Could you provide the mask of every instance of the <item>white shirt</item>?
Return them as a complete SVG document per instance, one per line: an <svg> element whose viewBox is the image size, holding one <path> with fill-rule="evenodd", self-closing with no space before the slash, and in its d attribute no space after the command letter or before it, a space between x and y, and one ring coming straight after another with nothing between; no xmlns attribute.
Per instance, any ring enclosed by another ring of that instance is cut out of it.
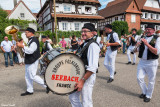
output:
<svg viewBox="0 0 160 107"><path fill-rule="evenodd" d="M114 41L120 44L121 44L117 33L115 31L113 34ZM107 41L110 40L110 33L107 37ZM107 49L110 49L110 46L108 46Z"/></svg>
<svg viewBox="0 0 160 107"><path fill-rule="evenodd" d="M48 41L47 46L49 50L52 50L53 49L50 43ZM44 43L44 47L46 44L47 43Z"/></svg>
<svg viewBox="0 0 160 107"><path fill-rule="evenodd" d="M157 50L157 55L159 55L160 53L160 37L158 37L156 41L155 47ZM148 48L145 44L145 49L143 53L142 59L147 60L148 50ZM151 40L152 40L153 36L149 37L144 38L146 39L149 44Z"/></svg>
<svg viewBox="0 0 160 107"><path fill-rule="evenodd" d="M135 37L135 41L136 43L139 37L137 34ZM130 45L129 48L133 49L135 46ZM131 42L131 37L129 37L129 42Z"/></svg>
<svg viewBox="0 0 160 107"><path fill-rule="evenodd" d="M29 45L31 46L24 46L24 53L27 54L32 54L36 51L37 47L37 44L34 42L33 42ZM27 43L28 45L30 43L32 39Z"/></svg>
<svg viewBox="0 0 160 107"><path fill-rule="evenodd" d="M7 52L11 52L11 48L13 45L11 41L4 41L6 40L2 41L1 46L2 48L3 46L4 51Z"/></svg>
<svg viewBox="0 0 160 107"><path fill-rule="evenodd" d="M90 71L94 73L96 73L96 71L98 68L99 54L100 50L99 46L95 43L93 43L95 42L91 43L88 49L87 59L88 61L88 66L86 66L86 70ZM85 46L87 43L84 44L84 45Z"/></svg>

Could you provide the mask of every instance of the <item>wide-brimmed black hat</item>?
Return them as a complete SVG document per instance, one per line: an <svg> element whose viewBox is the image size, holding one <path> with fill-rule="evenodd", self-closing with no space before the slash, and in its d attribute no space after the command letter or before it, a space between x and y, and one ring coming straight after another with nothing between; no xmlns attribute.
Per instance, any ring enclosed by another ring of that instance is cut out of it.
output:
<svg viewBox="0 0 160 107"><path fill-rule="evenodd" d="M36 31L32 28L29 27L25 30L31 32L34 34L35 32Z"/></svg>
<svg viewBox="0 0 160 107"><path fill-rule="evenodd" d="M112 29L112 25L110 24L106 24L105 27L111 29Z"/></svg>
<svg viewBox="0 0 160 107"><path fill-rule="evenodd" d="M81 28L84 29L85 28L90 30L91 31L96 31L94 24L90 23L85 23L83 27Z"/></svg>
<svg viewBox="0 0 160 107"><path fill-rule="evenodd" d="M148 24L146 28L150 28L155 29L155 24Z"/></svg>

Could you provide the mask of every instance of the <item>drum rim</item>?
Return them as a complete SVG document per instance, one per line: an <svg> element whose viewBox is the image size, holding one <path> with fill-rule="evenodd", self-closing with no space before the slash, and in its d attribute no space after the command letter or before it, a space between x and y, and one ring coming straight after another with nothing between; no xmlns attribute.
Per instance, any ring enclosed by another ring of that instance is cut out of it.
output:
<svg viewBox="0 0 160 107"><path fill-rule="evenodd" d="M56 92L52 90L49 86L50 85L47 85L46 78L45 80L46 76L45 77L46 73L45 71L44 77L44 81L45 83L52 93L53 91L54 94L61 95L65 95L70 94L78 90L76 89L72 91L67 93L62 93L64 94ZM85 66L82 60L79 56L72 53L62 53L60 54L54 57L56 58L52 59L52 61L50 63L54 60L57 58L55 57L59 57L61 55L66 54L70 54L75 56L78 57L83 64L84 70L85 68ZM48 67L49 66L47 66L46 71ZM84 73L85 75L85 72Z"/></svg>

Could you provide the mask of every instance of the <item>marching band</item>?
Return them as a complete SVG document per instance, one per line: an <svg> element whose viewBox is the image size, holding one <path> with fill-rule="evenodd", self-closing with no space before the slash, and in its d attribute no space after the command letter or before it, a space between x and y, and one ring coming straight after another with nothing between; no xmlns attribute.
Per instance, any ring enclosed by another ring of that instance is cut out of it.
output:
<svg viewBox="0 0 160 107"><path fill-rule="evenodd" d="M137 29L132 29L132 34L126 37L128 42L128 46L129 46L127 51L128 63L126 64L130 64L135 65L136 61L136 52L139 52L138 56L140 59L137 69L137 80L142 92L139 97L145 100L143 101L146 102L150 102L153 93L155 82L156 75L158 64L158 60L160 52L160 36L157 34L155 34L155 26L152 24L148 24L148 25L145 30L145 36L144 36L138 41ZM95 29L95 26L91 23L86 23L82 28L82 32L81 30L82 37L85 42L79 47L80 51L80 55L79 56L82 61L84 64L85 68L85 72L82 78L77 77L76 81L71 81L75 83L74 90L78 90L71 93L70 93L69 97L72 107L93 107L92 95L93 91L94 84L96 80L96 72L98 68L98 65L100 50L98 43L96 41L95 37L99 37ZM23 48L24 53L25 65L25 77L27 88L26 92L21 94L21 96L32 95L34 91L33 88L33 81L37 82L38 83L48 90L49 90L47 85L43 79L42 79L37 75L36 74L40 56L40 52L38 39L34 36L35 30L31 28L27 28L25 33L29 41L26 47L23 43L17 42L17 46L21 48ZM119 48L121 44L117 33L112 30L112 25L108 24L105 27L105 32L107 35L107 41L105 44L107 49L104 60L104 66L106 67L110 74L109 78L107 82L107 83L111 83L114 79L114 75L116 74L115 69L115 62L117 53L117 49ZM47 41L46 36L42 36L42 40L44 44L43 48L43 52L41 54L45 55L47 51L49 51L53 49L50 43ZM62 79L60 75L59 76L55 75L53 79L53 75L51 79L56 81L56 80L60 80ZM145 83L144 78L147 74L148 78L148 85ZM130 54L132 53L134 55L133 62L131 60ZM71 80L76 77L72 75L73 76L68 76L70 80ZM80 94L82 97L82 103L80 100ZM71 85L72 84L68 84L70 89ZM58 84L62 84L60 82L56 85L59 86ZM63 76L63 79L65 79L65 76ZM69 77L73 77L72 79ZM67 78L66 81L68 80Z"/></svg>

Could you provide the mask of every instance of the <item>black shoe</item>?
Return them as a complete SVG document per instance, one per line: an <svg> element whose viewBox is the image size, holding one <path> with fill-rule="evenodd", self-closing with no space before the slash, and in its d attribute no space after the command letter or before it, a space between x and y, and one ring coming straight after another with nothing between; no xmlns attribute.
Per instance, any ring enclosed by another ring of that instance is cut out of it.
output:
<svg viewBox="0 0 160 107"><path fill-rule="evenodd" d="M25 91L27 92L21 94L21 96L31 95L34 94L29 92Z"/></svg>
<svg viewBox="0 0 160 107"><path fill-rule="evenodd" d="M46 89L46 93L48 94L50 90L47 86Z"/></svg>
<svg viewBox="0 0 160 107"><path fill-rule="evenodd" d="M107 82L108 83L110 83L114 81L114 79L110 78L109 79Z"/></svg>
<svg viewBox="0 0 160 107"><path fill-rule="evenodd" d="M115 70L114 74L115 76L117 72Z"/></svg>
<svg viewBox="0 0 160 107"><path fill-rule="evenodd" d="M143 99L147 96L145 94L142 94L138 97Z"/></svg>
<svg viewBox="0 0 160 107"><path fill-rule="evenodd" d="M98 68L96 72L97 74L98 72Z"/></svg>
<svg viewBox="0 0 160 107"><path fill-rule="evenodd" d="M7 67L9 66L4 66Z"/></svg>
<svg viewBox="0 0 160 107"><path fill-rule="evenodd" d="M125 64L127 64L128 65L132 63L130 62L129 62Z"/></svg>
<svg viewBox="0 0 160 107"><path fill-rule="evenodd" d="M151 99L146 97L144 98L144 102L150 102Z"/></svg>
<svg viewBox="0 0 160 107"><path fill-rule="evenodd" d="M135 65L135 63L132 63L132 65Z"/></svg>
<svg viewBox="0 0 160 107"><path fill-rule="evenodd" d="M10 65L13 66L15 65Z"/></svg>

